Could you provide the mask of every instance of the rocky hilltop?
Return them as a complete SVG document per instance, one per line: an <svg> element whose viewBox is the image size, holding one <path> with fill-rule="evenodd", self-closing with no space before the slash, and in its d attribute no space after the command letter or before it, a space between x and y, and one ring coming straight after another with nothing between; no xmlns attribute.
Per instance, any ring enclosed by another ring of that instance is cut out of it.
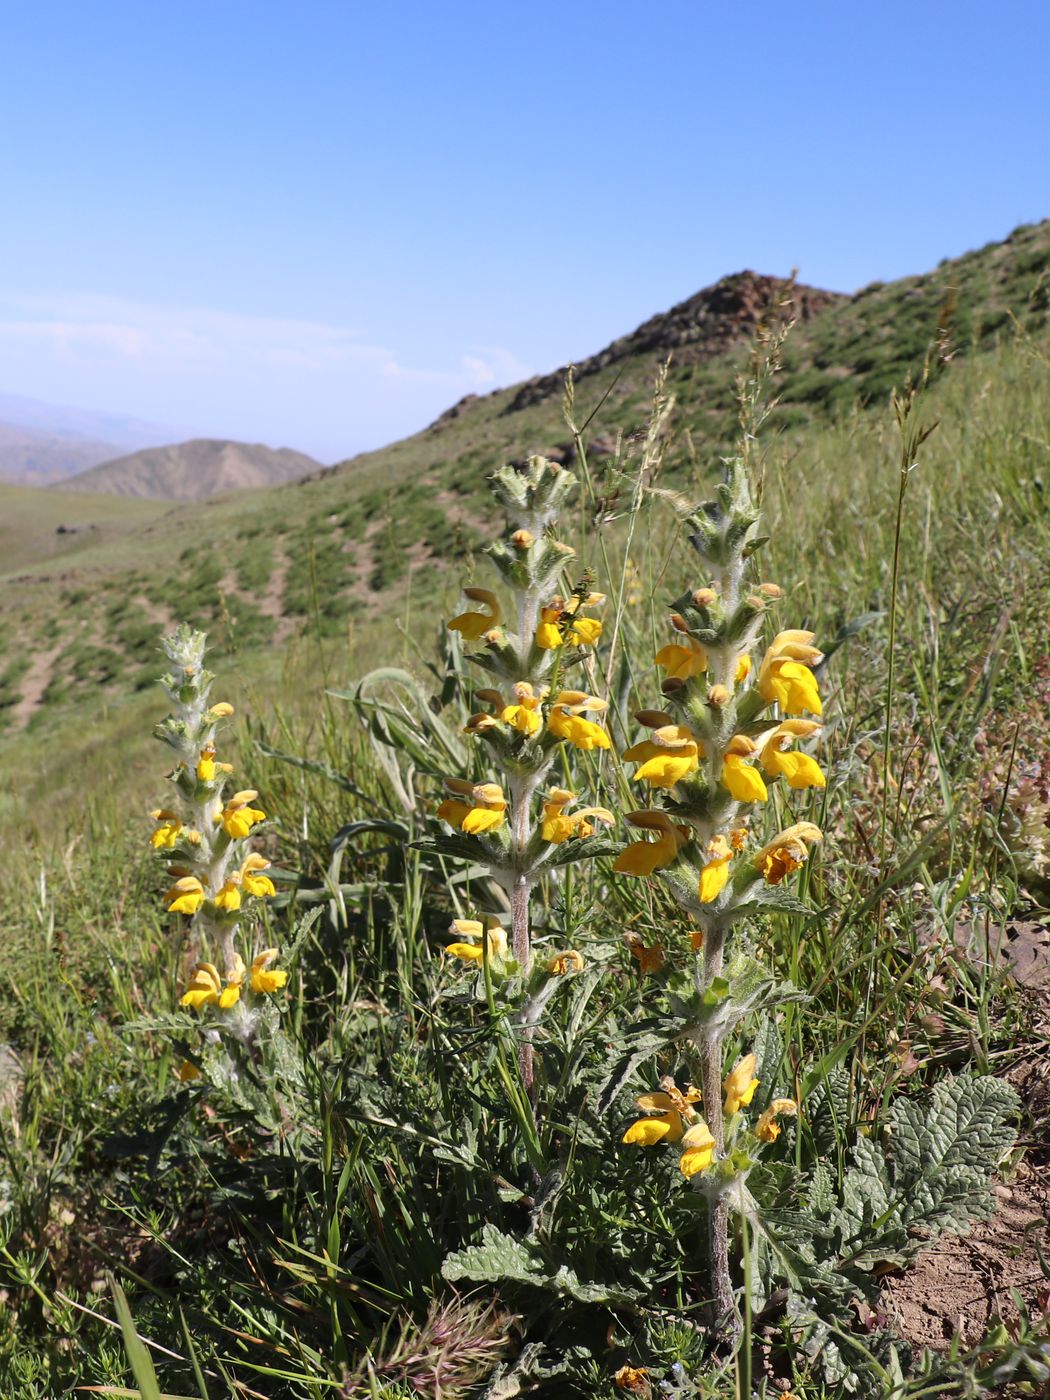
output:
<svg viewBox="0 0 1050 1400"><path fill-rule="evenodd" d="M616 340L596 354L576 363L574 371L577 382L617 363L644 354L674 354L675 363L682 365L712 359L747 341L783 284L777 279L747 270L728 276L666 311L655 315L632 332ZM553 372L524 381L503 411L509 414L531 406L563 391L567 365ZM797 284L793 290L793 314L798 320L807 321L822 311L850 300L846 295Z"/></svg>

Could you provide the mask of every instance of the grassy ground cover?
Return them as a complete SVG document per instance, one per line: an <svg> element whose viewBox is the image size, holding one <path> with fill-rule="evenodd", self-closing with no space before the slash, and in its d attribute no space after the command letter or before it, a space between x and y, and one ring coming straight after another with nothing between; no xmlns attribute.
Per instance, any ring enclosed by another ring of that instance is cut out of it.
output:
<svg viewBox="0 0 1050 1400"><path fill-rule="evenodd" d="M1018 841L1008 815L1037 828L1046 772L1049 366L1038 335L949 362L920 396L910 421L937 428L911 453L884 408L768 431L750 465L765 519L762 573L786 589L779 625L813 628L826 655L822 791L780 792L752 818L757 839L800 819L825 831L798 893L824 917L782 907L750 925L753 955L808 999L785 995L729 1041L727 1057L759 1049L762 1090L797 1097L802 1107L753 1183L782 1252L766 1262L742 1344L710 1333L706 1214L669 1157L623 1146L636 1094L692 1070L680 1046L644 1040L671 1004L673 973L691 958L688 926L660 881L616 877L608 855L545 878L533 910L538 951L578 950L585 968L557 982L537 1042L534 1098L521 1090L512 1017L491 985L443 954L450 918L499 904L482 870L426 846L445 775L488 776L478 745L462 734L477 680L434 613L458 610L450 571L422 573L457 550L434 519L394 606L371 607L356 550L368 530L401 565L417 539L384 493L360 498L340 474L302 488L310 512L255 528L277 501L216 507L221 574L188 513L168 519L175 571L161 579L143 542L134 591L118 585L92 595L93 632L75 647L59 626L47 646L72 650L60 673L82 688L76 707L47 709L5 746L3 796L4 1035L0 1394L42 1398L93 1385L142 1396L617 1396L1040 1394L1046 1372L1045 1281L1029 1238L1016 1243L1025 1271L973 1316L957 1350L925 1353L894 1334L893 1276L945 1225L960 1224L995 1166L1036 1201L1048 1141L1038 1073L1046 1058L1045 1009L1010 980L995 952L1019 921L1039 919L1040 846ZM175 1070L197 1044L193 1018L174 1009L197 949L160 901L165 875L146 845L149 808L164 801L164 752L148 736L166 704L145 681L158 635L184 604L216 630L217 697L239 710L223 750L271 818L257 844L273 860L279 896L264 908L265 939L289 955L279 1034L230 1074L182 1082ZM642 443L579 465L581 486L558 528L608 598L603 639L577 678L609 701L610 752L565 752L560 781L616 814L617 850L639 791L618 753L638 735L631 714L657 702L668 603L701 583L675 503L708 498L719 471L715 453L693 454L688 400L641 471ZM972 1105L949 1168L971 1173L935 1224L902 1221L895 1196L924 1197L894 1149L909 1123L951 1112L952 1086L1011 1082L1029 1086L1009 1111L1014 1146L1000 1163L999 1139ZM479 549L499 512L464 492L458 576L483 588L492 582ZM303 628L267 648L260 600L278 568ZM258 609L243 649L220 601L238 591ZM852 1279L858 1302L837 1294L821 1260ZM660 945L666 965L647 969L634 950ZM377 665L402 671L355 685Z"/></svg>

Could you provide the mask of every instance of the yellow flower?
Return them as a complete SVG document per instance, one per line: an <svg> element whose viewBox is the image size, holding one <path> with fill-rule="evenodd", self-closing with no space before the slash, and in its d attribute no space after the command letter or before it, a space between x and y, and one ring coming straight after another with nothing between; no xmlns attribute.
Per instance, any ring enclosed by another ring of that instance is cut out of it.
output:
<svg viewBox="0 0 1050 1400"><path fill-rule="evenodd" d="M513 690L516 702L503 708L500 714L500 719L525 735L532 736L542 729L543 721L540 709L543 697L535 693L531 684L527 682L519 682L514 685Z"/></svg>
<svg viewBox="0 0 1050 1400"><path fill-rule="evenodd" d="M484 956L483 945L487 945L490 960L503 961L507 956L507 940L505 931L499 921L489 915L484 921L469 919L454 919L448 931L458 934L461 939L479 939L479 943L458 941L446 946L444 952L465 961L481 964Z"/></svg>
<svg viewBox="0 0 1050 1400"><path fill-rule="evenodd" d="M218 702L210 707L208 714L211 719L219 719L231 717L235 713L234 708L229 702Z"/></svg>
<svg viewBox="0 0 1050 1400"><path fill-rule="evenodd" d="M568 635L570 640L578 645L594 646L602 634L603 624L599 619L583 618L577 618L570 627Z"/></svg>
<svg viewBox="0 0 1050 1400"><path fill-rule="evenodd" d="M222 984L216 967L212 963L202 962L194 970L188 988L180 999L180 1005L198 1009L207 1004L217 1004L222 990Z"/></svg>
<svg viewBox="0 0 1050 1400"><path fill-rule="evenodd" d="M673 723L654 728L650 738L634 745L624 752L623 759L642 763L634 775L634 780L648 782L651 786L670 789L690 773L698 769L702 748L693 732L686 726Z"/></svg>
<svg viewBox="0 0 1050 1400"><path fill-rule="evenodd" d="M794 629L778 633L768 648L760 666L757 685L760 693L767 702L777 701L786 714L799 714L806 709L817 715L822 714L822 706L816 679L809 668L823 659L820 651L812 645L815 633Z"/></svg>
<svg viewBox="0 0 1050 1400"><path fill-rule="evenodd" d="M643 1094L634 1101L647 1116L636 1120L627 1130L622 1139L625 1144L651 1146L663 1142L675 1143L681 1140L685 1131L685 1123L694 1121L697 1117L693 1105L701 1100L700 1091L690 1085L684 1093L675 1086L673 1079L668 1077L660 1081L662 1088L661 1092Z"/></svg>
<svg viewBox="0 0 1050 1400"><path fill-rule="evenodd" d="M491 782L474 785L463 779L445 779L445 788L455 796L442 802L437 809L438 817L468 834L479 834L496 829L504 823L507 803L501 788L496 784Z"/></svg>
<svg viewBox="0 0 1050 1400"><path fill-rule="evenodd" d="M259 995L271 994L284 987L288 978L288 971L271 969L271 963L278 957L278 949L271 948L263 951L253 959L250 975L250 983L252 991Z"/></svg>
<svg viewBox="0 0 1050 1400"><path fill-rule="evenodd" d="M643 976L658 972L663 968L666 958L663 947L658 943L647 946L641 936L633 932L629 932L625 938L631 956L637 960L640 972Z"/></svg>
<svg viewBox="0 0 1050 1400"><path fill-rule="evenodd" d="M758 1058L752 1053L742 1057L722 1083L725 1095L724 1108L727 1115L731 1115L750 1104L760 1080L753 1075Z"/></svg>
<svg viewBox="0 0 1050 1400"><path fill-rule="evenodd" d="M795 1101L790 1099L776 1099L770 1105L760 1116L755 1128L756 1136L763 1142L773 1142L779 1137L781 1130L779 1124L775 1121L778 1116L793 1116L798 1112L798 1107Z"/></svg>
<svg viewBox="0 0 1050 1400"><path fill-rule="evenodd" d="M690 1178L710 1166L714 1156L715 1140L706 1122L702 1118L686 1132L681 1140L683 1149L679 1162L679 1168L685 1177Z"/></svg>
<svg viewBox="0 0 1050 1400"><path fill-rule="evenodd" d="M250 805L258 796L258 792L249 789L237 792L228 801L217 819L222 825L228 837L232 840L246 838L253 825L265 820L266 814L263 810Z"/></svg>
<svg viewBox="0 0 1050 1400"><path fill-rule="evenodd" d="M501 608L494 594L488 590L476 587L464 587L463 594L472 601L480 603L489 611L467 611L458 615L447 624L449 630L456 630L468 641L477 641L486 632L500 623L502 618Z"/></svg>
<svg viewBox="0 0 1050 1400"><path fill-rule="evenodd" d="M756 752L756 745L746 736L738 733L730 740L723 762L722 782L736 801L744 803L767 801L768 792L762 777L745 759Z"/></svg>
<svg viewBox="0 0 1050 1400"><path fill-rule="evenodd" d="M581 971L584 966L584 960L581 954L575 950L568 950L551 957L548 961L547 966L548 972L554 975L564 975Z"/></svg>
<svg viewBox="0 0 1050 1400"><path fill-rule="evenodd" d="M752 858L754 866L769 884L778 884L802 865L807 858L810 846L822 840L822 833L813 823L800 822L781 832Z"/></svg>
<svg viewBox="0 0 1050 1400"><path fill-rule="evenodd" d="M708 844L705 864L701 871L699 881L699 900L703 903L710 903L716 900L727 883L729 865L734 851L724 836L720 834L713 837Z"/></svg>
<svg viewBox="0 0 1050 1400"><path fill-rule="evenodd" d="M616 819L606 808L588 807L572 813L566 813L565 809L576 799L576 794L566 789L554 788L547 795L542 808L541 836L543 840L551 844L560 844L573 837L586 838L594 834L594 822L600 822L606 825L612 825Z"/></svg>
<svg viewBox="0 0 1050 1400"><path fill-rule="evenodd" d="M735 673L735 682L738 684L742 683L750 674L752 667L751 657L746 654L739 657Z"/></svg>
<svg viewBox="0 0 1050 1400"><path fill-rule="evenodd" d="M624 1364L613 1376L613 1381L617 1388L633 1394L645 1396L651 1394L651 1389L648 1379L649 1371L645 1368L639 1368Z"/></svg>
<svg viewBox="0 0 1050 1400"><path fill-rule="evenodd" d="M270 862L259 854L253 852L246 857L239 871L239 879L244 890L249 894L256 897L268 897L277 894L272 880L262 872L270 868Z"/></svg>
<svg viewBox="0 0 1050 1400"><path fill-rule="evenodd" d="M237 912L241 906L241 894L239 877L231 876L226 881L214 898L214 902L217 907L228 912Z"/></svg>
<svg viewBox="0 0 1050 1400"><path fill-rule="evenodd" d="M656 665L668 671L668 678L686 681L706 671L708 663L707 652L701 644L690 636L682 636L680 639L666 645L658 651L654 659Z"/></svg>
<svg viewBox="0 0 1050 1400"><path fill-rule="evenodd" d="M643 810L627 814L627 820L630 824L643 830L659 832L656 842L640 841L631 843L617 857L612 868L619 873L648 876L656 870L674 864L681 846L689 837L689 828L684 825L673 823L667 814L658 810Z"/></svg>
<svg viewBox="0 0 1050 1400"><path fill-rule="evenodd" d="M168 903L168 912L180 913L191 915L195 914L205 899L204 889L200 880L193 876L183 876L177 880L163 897Z"/></svg>
<svg viewBox="0 0 1050 1400"><path fill-rule="evenodd" d="M164 809L156 809L151 812L152 819L159 824L150 836L150 844L155 849L171 849L175 844L183 828L183 824L177 813Z"/></svg>
<svg viewBox="0 0 1050 1400"><path fill-rule="evenodd" d="M573 598L567 607L561 598L554 598L549 605L541 609L540 618L534 636L535 645L543 650L552 650L563 645L566 641L580 645L593 646L601 636L603 628L601 621L578 616L580 609L599 606L605 602L605 595L593 592L583 599Z"/></svg>
<svg viewBox="0 0 1050 1400"><path fill-rule="evenodd" d="M233 964L227 968L226 977L227 983L218 999L219 1008L223 1010L229 1009L239 1001L246 974L246 968L240 953L235 953Z"/></svg>
<svg viewBox="0 0 1050 1400"><path fill-rule="evenodd" d="M782 722L764 742L761 753L761 763L766 772L773 776L783 775L793 789L822 788L826 786L825 776L816 761L808 754L796 751L784 752L785 747L797 739L808 737L821 728L816 722L802 719L789 719Z"/></svg>
<svg viewBox="0 0 1050 1400"><path fill-rule="evenodd" d="M217 766L215 759L215 747L209 744L201 751L196 769L198 780L207 784L213 782L216 776Z"/></svg>
<svg viewBox="0 0 1050 1400"><path fill-rule="evenodd" d="M611 743L608 734L600 725L582 717L586 711L598 712L607 709L607 701L580 691L561 691L552 704L548 724L551 733L585 751L611 748Z"/></svg>

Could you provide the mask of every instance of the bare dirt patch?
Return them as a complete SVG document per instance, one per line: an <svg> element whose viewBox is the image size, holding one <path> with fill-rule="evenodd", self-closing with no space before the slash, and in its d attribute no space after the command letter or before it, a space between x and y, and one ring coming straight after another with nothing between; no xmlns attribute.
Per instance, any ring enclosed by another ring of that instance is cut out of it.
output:
<svg viewBox="0 0 1050 1400"><path fill-rule="evenodd" d="M54 664L63 648L61 644L47 651L34 653L28 669L20 679L21 697L11 710L11 721L13 729L17 731L25 727L40 705L44 694L51 680Z"/></svg>
<svg viewBox="0 0 1050 1400"><path fill-rule="evenodd" d="M1018 1290L1032 1315L1040 1316L1050 1300L1050 1285L1040 1264L1039 1251L1050 1255L1050 1169L1022 1164L1013 1180L996 1186L997 1210L993 1218L975 1226L968 1236L945 1236L921 1255L908 1273L887 1283L883 1298L891 1325L900 1336L915 1345L944 1350L956 1334L968 1345L977 1344L994 1316L1009 1324L1018 1312L1010 1290Z"/></svg>

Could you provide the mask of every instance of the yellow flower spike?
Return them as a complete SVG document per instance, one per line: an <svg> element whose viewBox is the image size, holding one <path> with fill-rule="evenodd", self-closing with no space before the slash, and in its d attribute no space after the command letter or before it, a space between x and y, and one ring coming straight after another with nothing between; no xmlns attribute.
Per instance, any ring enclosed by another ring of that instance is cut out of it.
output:
<svg viewBox="0 0 1050 1400"><path fill-rule="evenodd" d="M202 882L195 876L186 875L176 880L174 884L163 897L168 903L168 913L195 914L206 898Z"/></svg>
<svg viewBox="0 0 1050 1400"><path fill-rule="evenodd" d="M723 1082L725 1113L730 1116L751 1103L755 1091L760 1081L753 1076L758 1059L753 1052L740 1059Z"/></svg>
<svg viewBox="0 0 1050 1400"><path fill-rule="evenodd" d="M216 776L217 766L215 760L215 747L209 744L201 751L196 768L196 774L199 781L206 783L212 783Z"/></svg>
<svg viewBox="0 0 1050 1400"><path fill-rule="evenodd" d="M679 1162L679 1168L685 1177L690 1178L710 1166L713 1160L715 1147L715 1140L706 1122L701 1119L682 1136L682 1152Z"/></svg>
<svg viewBox="0 0 1050 1400"><path fill-rule="evenodd" d="M582 971L585 964L582 955L576 950L568 950L553 956L548 960L547 969L550 974L557 976L561 976Z"/></svg>
<svg viewBox="0 0 1050 1400"><path fill-rule="evenodd" d="M809 668L823 660L823 654L812 645L815 633L796 629L779 633L767 649L759 670L758 689L763 698L769 702L777 701L786 714L799 714L806 710L818 715L822 713L822 704L816 679Z"/></svg>
<svg viewBox="0 0 1050 1400"><path fill-rule="evenodd" d="M656 665L666 670L670 679L686 681L707 671L708 660L706 649L692 637L685 636L679 640L666 645L658 651L654 659Z"/></svg>
<svg viewBox="0 0 1050 1400"><path fill-rule="evenodd" d="M217 968L212 963L202 962L193 971L188 988L180 999L179 1005L199 1010L204 1005L213 1004L217 1005L222 991L222 985Z"/></svg>
<svg viewBox="0 0 1050 1400"><path fill-rule="evenodd" d="M689 838L689 827L673 823L667 814L658 810L643 810L629 813L626 819L630 824L643 830L658 832L658 838L655 842L641 841L630 844L617 857L612 868L619 873L649 876L656 870L673 864L677 858L680 847Z"/></svg>
<svg viewBox="0 0 1050 1400"><path fill-rule="evenodd" d="M463 594L472 601L480 603L487 611L467 611L456 616L447 625L448 629L460 632L465 640L476 641L492 628L499 625L502 619L502 612L496 596L489 590L476 587L464 587Z"/></svg>
<svg viewBox="0 0 1050 1400"><path fill-rule="evenodd" d="M250 983L252 991L258 995L269 995L284 987L288 979L288 971L272 969L271 965L278 955L278 949L270 948L262 952L253 959L250 974Z"/></svg>
<svg viewBox="0 0 1050 1400"><path fill-rule="evenodd" d="M154 809L151 813L152 819L159 824L150 837L150 845L155 849L169 849L173 848L183 828L183 824L177 813L166 809Z"/></svg>
<svg viewBox="0 0 1050 1400"><path fill-rule="evenodd" d="M781 832L753 857L753 864L768 884L778 884L802 865L808 857L809 847L823 840L821 831L812 822L797 823Z"/></svg>
<svg viewBox="0 0 1050 1400"><path fill-rule="evenodd" d="M825 776L816 761L808 754L796 751L786 752L785 747L797 739L808 737L821 728L816 722L802 719L788 719L779 725L766 740L761 750L761 763L766 772L773 776L783 776L793 789L822 788L826 786Z"/></svg>
<svg viewBox="0 0 1050 1400"><path fill-rule="evenodd" d="M724 836L720 834L713 837L708 844L706 852L706 861L699 878L699 900L703 903L712 903L719 897L728 880L728 869L733 853L731 846Z"/></svg>
<svg viewBox="0 0 1050 1400"><path fill-rule="evenodd" d="M760 1116L755 1127L756 1136L762 1141L769 1143L774 1142L779 1136L781 1132L780 1126L775 1120L781 1116L795 1116L798 1111L798 1104L792 1099L775 1099Z"/></svg>
<svg viewBox="0 0 1050 1400"><path fill-rule="evenodd" d="M665 964L666 956L663 948L658 942L647 946L641 936L634 932L630 932L624 937L631 956L638 962L640 975L644 976L659 972Z"/></svg>
<svg viewBox="0 0 1050 1400"><path fill-rule="evenodd" d="M747 736L737 734L730 740L723 762L722 782L736 801L744 803L763 802L768 799L768 792L762 777L745 759L756 752L756 746Z"/></svg>
<svg viewBox="0 0 1050 1400"><path fill-rule="evenodd" d="M235 953L233 961L226 971L226 985L218 999L219 1010L227 1010L232 1008L240 999L242 989L246 974L246 969L243 959L239 953Z"/></svg>

